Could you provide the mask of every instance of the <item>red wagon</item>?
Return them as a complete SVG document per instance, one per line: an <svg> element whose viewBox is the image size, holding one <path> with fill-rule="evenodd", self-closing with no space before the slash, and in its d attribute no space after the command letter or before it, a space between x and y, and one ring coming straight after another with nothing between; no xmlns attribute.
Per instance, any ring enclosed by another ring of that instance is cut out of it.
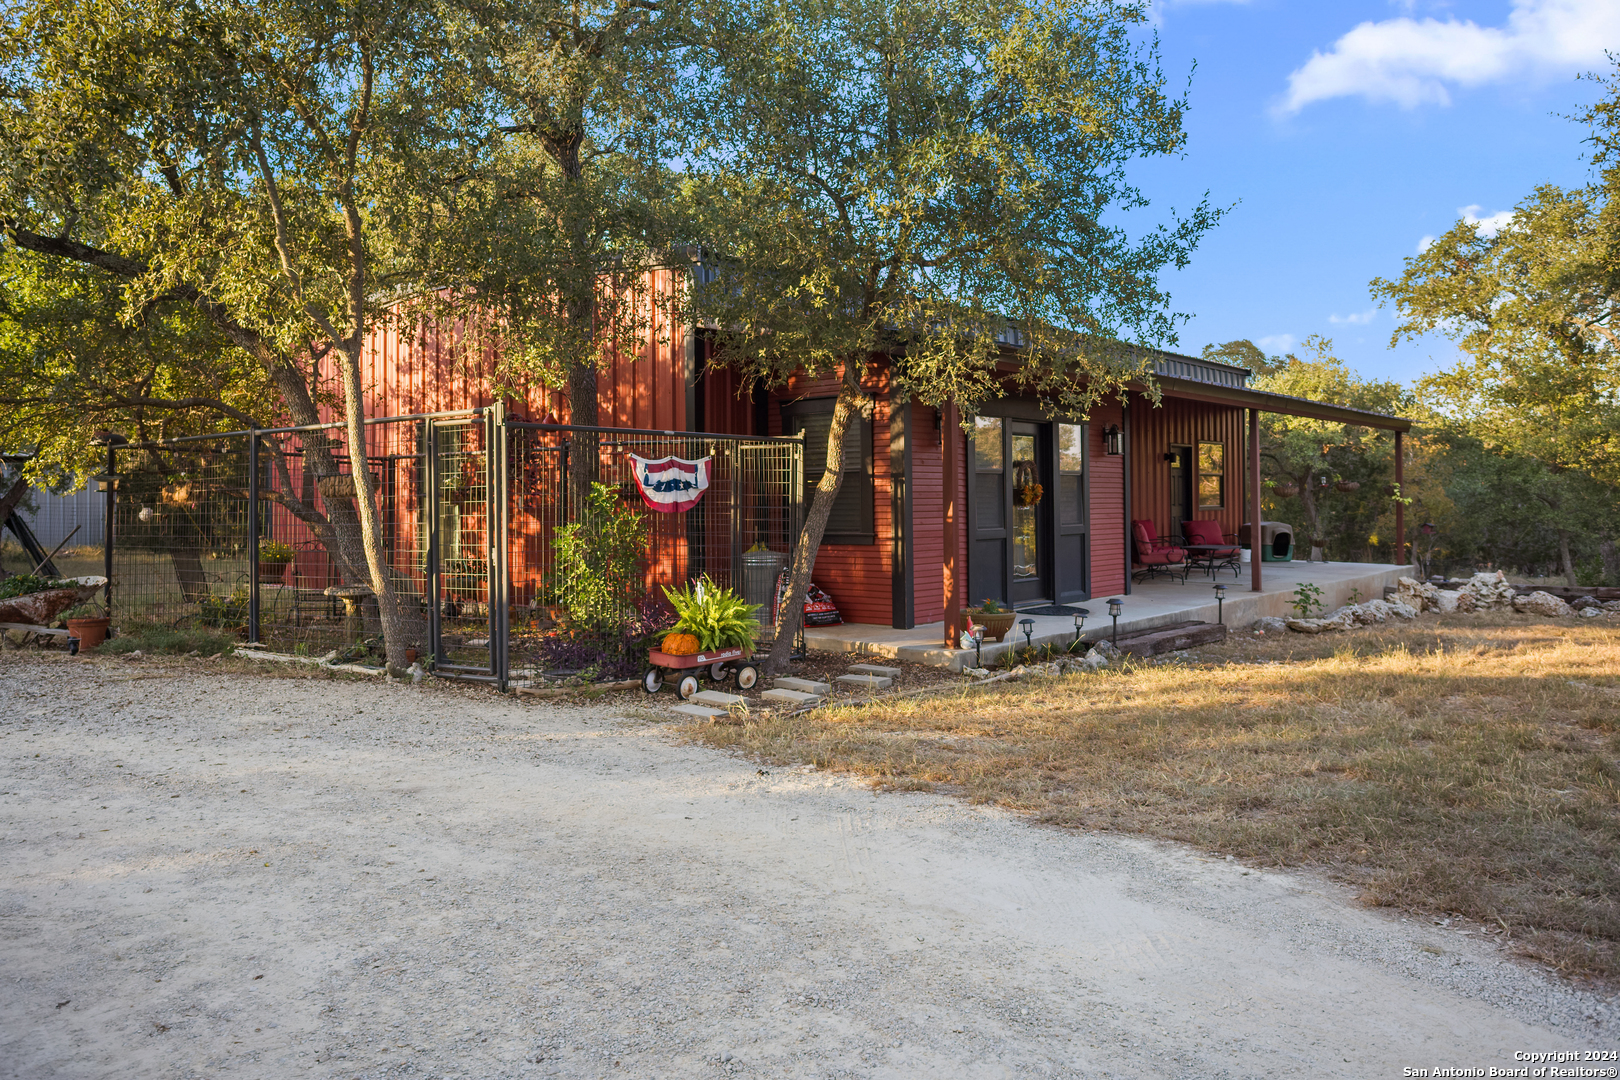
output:
<svg viewBox="0 0 1620 1080"><path fill-rule="evenodd" d="M643 677L642 686L647 693L657 693L663 686L666 674L678 675L677 692L684 701L698 691L698 675L704 674L716 684L724 684L735 676L737 686L744 690L751 689L758 682L758 669L748 661L752 650L742 647L732 647L684 656L672 655L657 649L650 650L648 656L649 666Z"/></svg>

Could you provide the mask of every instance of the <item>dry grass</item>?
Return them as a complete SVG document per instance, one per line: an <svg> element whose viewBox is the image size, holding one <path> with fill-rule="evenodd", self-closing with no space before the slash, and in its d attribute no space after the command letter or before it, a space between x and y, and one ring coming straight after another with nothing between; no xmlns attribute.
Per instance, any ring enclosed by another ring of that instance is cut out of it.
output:
<svg viewBox="0 0 1620 1080"><path fill-rule="evenodd" d="M1463 915L1511 937L1519 949L1568 973L1620 980L1620 630L1611 619L1552 622L1511 615L1471 615L1324 638L1239 636L1192 659L751 723L693 728L694 737L780 762L809 761L896 788L945 790L1021 811L1056 825L1143 833L1275 865L1314 866L1358 885L1366 902L1432 914Z"/></svg>

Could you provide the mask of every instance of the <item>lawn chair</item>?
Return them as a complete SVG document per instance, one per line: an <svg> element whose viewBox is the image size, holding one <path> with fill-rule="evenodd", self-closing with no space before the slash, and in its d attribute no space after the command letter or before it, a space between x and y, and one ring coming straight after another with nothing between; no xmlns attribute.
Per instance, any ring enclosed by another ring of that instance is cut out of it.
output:
<svg viewBox="0 0 1620 1080"><path fill-rule="evenodd" d="M1202 569L1214 578L1219 570L1229 568L1233 570L1235 579L1241 577L1241 548L1236 545L1237 537L1233 534L1223 534L1220 522L1212 520L1183 521L1183 539L1189 545L1199 545L1198 550L1188 549L1189 565Z"/></svg>
<svg viewBox="0 0 1620 1080"><path fill-rule="evenodd" d="M1133 580L1138 582L1162 574L1175 580L1180 569L1180 582L1185 585L1187 565L1185 549L1166 539L1159 538L1153 520L1133 520L1134 562L1140 568L1133 572Z"/></svg>

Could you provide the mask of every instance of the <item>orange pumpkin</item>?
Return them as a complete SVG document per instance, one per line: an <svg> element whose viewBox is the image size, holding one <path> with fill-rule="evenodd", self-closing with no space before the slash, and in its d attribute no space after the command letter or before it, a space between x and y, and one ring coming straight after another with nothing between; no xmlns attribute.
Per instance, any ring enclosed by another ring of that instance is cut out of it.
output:
<svg viewBox="0 0 1620 1080"><path fill-rule="evenodd" d="M700 650L700 642L696 636L688 633L679 632L667 635L663 640L662 651L669 655L676 656L696 655Z"/></svg>

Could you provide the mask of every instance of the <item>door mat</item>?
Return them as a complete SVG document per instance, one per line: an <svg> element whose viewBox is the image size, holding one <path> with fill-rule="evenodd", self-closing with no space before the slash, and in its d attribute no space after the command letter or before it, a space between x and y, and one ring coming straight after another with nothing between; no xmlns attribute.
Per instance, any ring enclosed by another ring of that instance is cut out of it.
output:
<svg viewBox="0 0 1620 1080"><path fill-rule="evenodd" d="M1072 617L1082 612L1078 606L1056 605L1047 605L1041 607L1016 609L1016 614L1020 616L1030 615L1041 616L1057 616Z"/></svg>

